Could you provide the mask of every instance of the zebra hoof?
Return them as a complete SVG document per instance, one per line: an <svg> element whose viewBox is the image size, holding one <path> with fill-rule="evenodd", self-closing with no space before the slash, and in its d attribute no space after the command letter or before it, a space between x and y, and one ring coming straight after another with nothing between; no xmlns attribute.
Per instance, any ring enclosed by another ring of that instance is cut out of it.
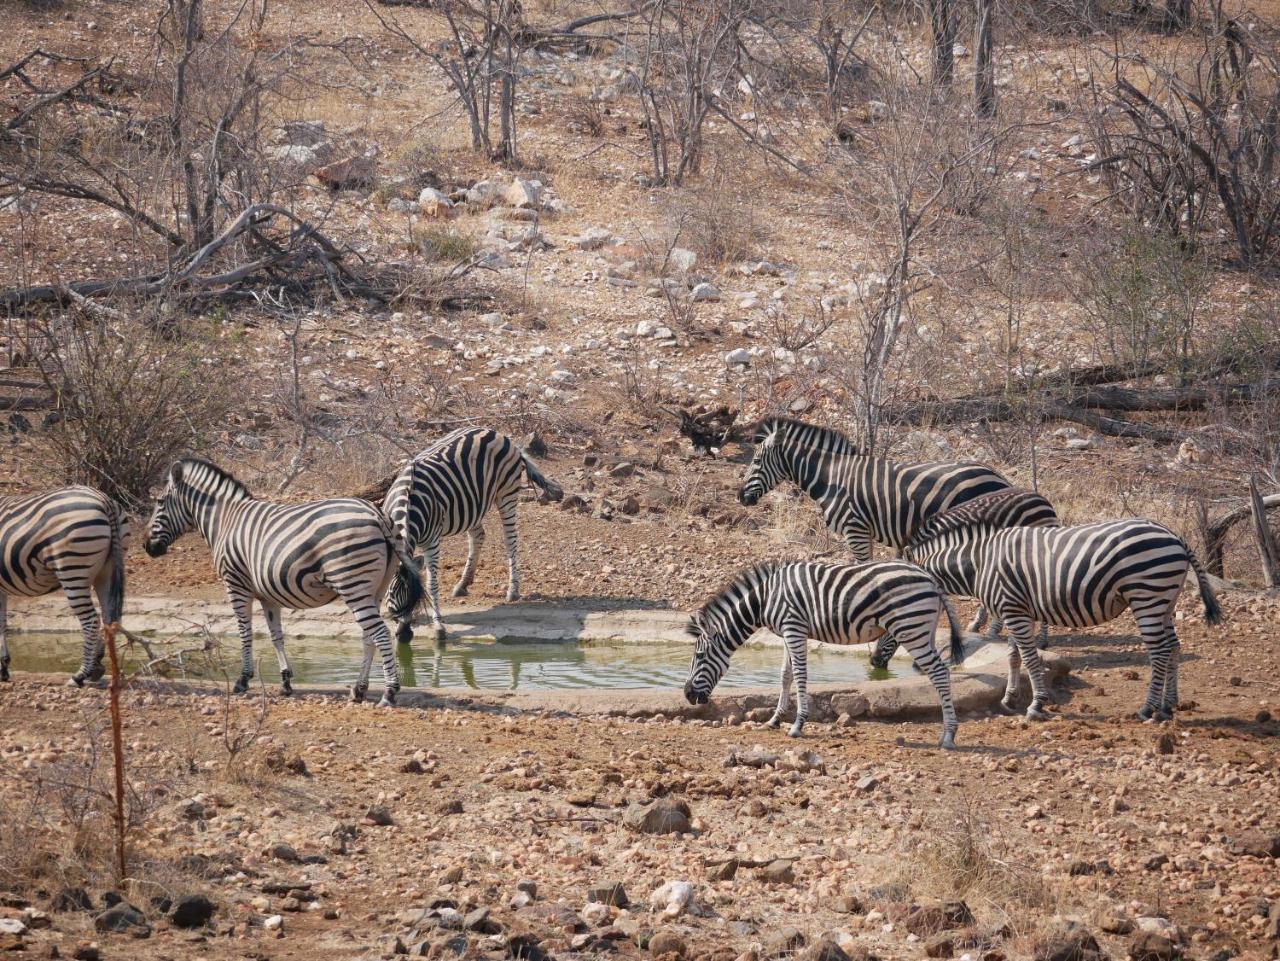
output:
<svg viewBox="0 0 1280 961"><path fill-rule="evenodd" d="M521 596L520 592L517 590L508 590L506 597L506 602L515 602L520 600Z"/></svg>
<svg viewBox="0 0 1280 961"><path fill-rule="evenodd" d="M954 750L956 746L955 743L955 731L945 731L939 743L940 749L947 750Z"/></svg>
<svg viewBox="0 0 1280 961"><path fill-rule="evenodd" d="M781 714L776 714L771 717L767 723L767 726L774 729L779 729L781 722Z"/></svg>
<svg viewBox="0 0 1280 961"><path fill-rule="evenodd" d="M234 684L232 691L235 694L241 694L246 692L248 688L250 679L250 675L241 675Z"/></svg>
<svg viewBox="0 0 1280 961"><path fill-rule="evenodd" d="M81 689L84 685L84 678L78 675L72 675L68 680L66 686L70 687L73 686Z"/></svg>
<svg viewBox="0 0 1280 961"><path fill-rule="evenodd" d="M352 703L360 703L364 701L367 691L367 684L355 684L349 690L349 698Z"/></svg>
<svg viewBox="0 0 1280 961"><path fill-rule="evenodd" d="M469 585L460 583L451 591L451 597L458 598L466 597L469 592Z"/></svg>
<svg viewBox="0 0 1280 961"><path fill-rule="evenodd" d="M399 692L399 686L389 688L385 689L384 693L377 706L381 708L385 708L394 707L396 698Z"/></svg>
<svg viewBox="0 0 1280 961"><path fill-rule="evenodd" d="M11 678L9 666L10 664L10 658L7 656L0 660L0 682L9 682Z"/></svg>
<svg viewBox="0 0 1280 961"><path fill-rule="evenodd" d="M406 644L410 643L414 635L412 627L410 623L406 621L399 624L396 631L396 638L398 643L402 644Z"/></svg>
<svg viewBox="0 0 1280 961"><path fill-rule="evenodd" d="M804 722L800 720L796 720L788 731L788 736L792 738L797 738L801 736L804 726Z"/></svg>
<svg viewBox="0 0 1280 961"><path fill-rule="evenodd" d="M1151 722L1154 718L1155 711L1152 707L1145 705L1136 712L1136 717L1143 722Z"/></svg>
<svg viewBox="0 0 1280 961"><path fill-rule="evenodd" d="M446 630L443 625L437 625L434 630L434 636L436 641L444 641L446 638Z"/></svg>
<svg viewBox="0 0 1280 961"><path fill-rule="evenodd" d="M1027 720L1036 721L1044 721L1049 719L1049 715L1033 702L1027 709L1025 716Z"/></svg>
<svg viewBox="0 0 1280 961"><path fill-rule="evenodd" d="M1002 714L1010 716L1015 715L1019 713L1015 706L1015 697L1011 696L1007 696L998 703L998 709Z"/></svg>
<svg viewBox="0 0 1280 961"><path fill-rule="evenodd" d="M105 675L105 668L100 664L96 664L85 677L85 680L92 682L100 681Z"/></svg>

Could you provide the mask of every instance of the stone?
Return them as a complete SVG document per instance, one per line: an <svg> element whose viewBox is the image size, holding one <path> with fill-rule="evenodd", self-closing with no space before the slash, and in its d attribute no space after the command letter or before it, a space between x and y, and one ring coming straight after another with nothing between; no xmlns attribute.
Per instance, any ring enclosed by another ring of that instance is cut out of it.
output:
<svg viewBox="0 0 1280 961"><path fill-rule="evenodd" d="M672 247L668 254L667 264L675 273L686 274L693 270L697 262L697 255L694 251L679 247Z"/></svg>
<svg viewBox="0 0 1280 961"><path fill-rule="evenodd" d="M795 882L795 875L793 863L790 859L775 859L765 866L759 873L760 878L768 883L775 884L789 884Z"/></svg>
<svg viewBox="0 0 1280 961"><path fill-rule="evenodd" d="M832 711L838 714L847 714L851 719L866 715L869 709L868 699L861 693L850 693L833 695L830 702Z"/></svg>
<svg viewBox="0 0 1280 961"><path fill-rule="evenodd" d="M277 914L266 917L263 922L263 928L268 931L283 932L284 928L284 920L282 915Z"/></svg>
<svg viewBox="0 0 1280 961"><path fill-rule="evenodd" d="M23 921L17 918L0 918L0 935L21 936L27 933L28 927Z"/></svg>
<svg viewBox="0 0 1280 961"><path fill-rule="evenodd" d="M652 892L649 900L650 906L656 910L661 910L663 915L667 917L676 917L688 910L693 903L694 889L691 883L681 880L673 880L665 883Z"/></svg>
<svg viewBox="0 0 1280 961"><path fill-rule="evenodd" d="M503 927L490 917L490 908L482 906L467 913L462 919L462 930L491 935L501 933Z"/></svg>
<svg viewBox="0 0 1280 961"><path fill-rule="evenodd" d="M375 826L389 826L393 824L392 816L390 811L387 807L379 805L374 805L369 807L364 818L365 822Z"/></svg>
<svg viewBox="0 0 1280 961"><path fill-rule="evenodd" d="M540 204L543 193L543 185L538 181L530 181L517 178L503 191L502 200L509 206L528 209L537 208Z"/></svg>
<svg viewBox="0 0 1280 961"><path fill-rule="evenodd" d="M634 803L627 808L623 816L623 824L632 830L646 834L662 834L685 833L691 831L690 820L690 809L687 803L682 800L662 798L645 805Z"/></svg>
<svg viewBox="0 0 1280 961"><path fill-rule="evenodd" d="M80 887L63 888L56 893L50 903L50 909L56 912L83 911L92 910L93 904L91 897L85 889Z"/></svg>
<svg viewBox="0 0 1280 961"><path fill-rule="evenodd" d="M856 781L854 786L856 791L860 793L870 793L880 784L879 780L873 775L868 774L860 778Z"/></svg>
<svg viewBox="0 0 1280 961"><path fill-rule="evenodd" d="M618 507L624 515L633 516L639 514L640 506L638 499L633 495L627 495Z"/></svg>
<svg viewBox="0 0 1280 961"><path fill-rule="evenodd" d="M596 251L609 244L613 239L613 234L605 228L595 227L589 229L572 241L582 251Z"/></svg>
<svg viewBox="0 0 1280 961"><path fill-rule="evenodd" d="M99 945L95 942L88 942L82 941L77 943L72 954L74 961L100 961L101 955Z"/></svg>
<svg viewBox="0 0 1280 961"><path fill-rule="evenodd" d="M285 144L297 146L312 147L322 142L326 136L326 128L324 122L319 120L296 120L286 122L280 126L280 140Z"/></svg>
<svg viewBox="0 0 1280 961"><path fill-rule="evenodd" d="M939 933L927 939L924 948L926 956L930 958L953 958L955 950L954 936L948 933Z"/></svg>
<svg viewBox="0 0 1280 961"><path fill-rule="evenodd" d="M485 208L493 206L500 200L503 193L502 186L491 180L481 180L472 185L464 194L466 203L472 206Z"/></svg>
<svg viewBox="0 0 1280 961"><path fill-rule="evenodd" d="M634 463L627 461L623 461L618 463L609 469L609 476L615 479L624 479L634 475L636 469Z"/></svg>
<svg viewBox="0 0 1280 961"><path fill-rule="evenodd" d="M675 932L668 929L662 929L657 932L649 939L648 950L653 957L672 956L679 958L687 957L687 945L683 938Z"/></svg>
<svg viewBox="0 0 1280 961"><path fill-rule="evenodd" d="M1078 924L1060 926L1041 941L1032 954L1033 961L1104 961L1105 957L1096 940L1088 930Z"/></svg>
<svg viewBox="0 0 1280 961"><path fill-rule="evenodd" d="M435 188L427 187L422 190L418 197L418 212L424 217L434 219L450 219L456 212L456 205L447 195Z"/></svg>
<svg viewBox="0 0 1280 961"><path fill-rule="evenodd" d="M613 907L626 908L630 903L621 881L607 881L593 884L587 888L587 902L599 902Z"/></svg>
<svg viewBox="0 0 1280 961"><path fill-rule="evenodd" d="M1144 931L1140 930L1133 935L1128 947L1128 957L1133 961L1172 961L1179 952L1174 941L1162 934L1152 931Z"/></svg>
<svg viewBox="0 0 1280 961"><path fill-rule="evenodd" d="M1160 734L1157 738L1154 747L1155 753L1159 755L1169 755L1173 754L1176 746L1176 742L1172 734L1166 731Z"/></svg>
<svg viewBox="0 0 1280 961"><path fill-rule="evenodd" d="M707 879L713 881L728 881L733 880L741 863L735 858L731 858L723 863L710 866L707 871Z"/></svg>
<svg viewBox="0 0 1280 961"><path fill-rule="evenodd" d="M1267 859L1275 859L1280 858L1280 834L1274 834L1264 831L1250 831L1239 836L1232 845L1237 853L1252 857Z"/></svg>
<svg viewBox="0 0 1280 961"><path fill-rule="evenodd" d="M541 948L536 937L531 934L520 934L507 939L507 954L514 961L550 961L551 956Z"/></svg>
<svg viewBox="0 0 1280 961"><path fill-rule="evenodd" d="M605 904L597 902L589 902L581 909L580 918L589 925L596 927L602 927L609 922L611 915L609 907Z"/></svg>
<svg viewBox="0 0 1280 961"><path fill-rule="evenodd" d="M737 348L725 354L725 364L728 366L745 366L751 362L752 356L749 350L745 348Z"/></svg>
<svg viewBox="0 0 1280 961"><path fill-rule="evenodd" d="M204 926L209 922L216 910L216 906L213 901L201 894L191 894L178 899L174 906L170 919L175 926L181 928L195 928Z"/></svg>
<svg viewBox="0 0 1280 961"><path fill-rule="evenodd" d="M120 901L99 914L94 919L95 928L99 931L123 931L133 928L143 928L148 927L145 916L138 909L124 901Z"/></svg>
<svg viewBox="0 0 1280 961"><path fill-rule="evenodd" d="M795 927L784 927L765 942L761 957L767 961L795 953L799 949L805 946L807 940L804 934Z"/></svg>
<svg viewBox="0 0 1280 961"><path fill-rule="evenodd" d="M1126 935L1132 933L1135 928L1134 922L1119 909L1115 907L1109 907L1098 911L1093 921L1103 932L1116 935Z"/></svg>
<svg viewBox="0 0 1280 961"><path fill-rule="evenodd" d="M836 942L828 938L822 938L806 948L798 956L799 961L852 961L849 954Z"/></svg>
<svg viewBox="0 0 1280 961"><path fill-rule="evenodd" d="M708 282L703 282L696 285L690 293L690 300L695 303L715 303L721 301L721 292L718 287Z"/></svg>
<svg viewBox="0 0 1280 961"><path fill-rule="evenodd" d="M463 868L458 865L454 865L440 875L439 883L444 884L450 884L459 883L463 878Z"/></svg>
<svg viewBox="0 0 1280 961"><path fill-rule="evenodd" d="M376 153L372 151L360 154L353 154L315 170L315 177L323 184L331 190L361 189L371 187L374 181L376 172Z"/></svg>
<svg viewBox="0 0 1280 961"><path fill-rule="evenodd" d="M299 854L293 846L287 843L281 842L272 845L270 851L270 855L273 859L283 861L289 863L298 863L301 859Z"/></svg>

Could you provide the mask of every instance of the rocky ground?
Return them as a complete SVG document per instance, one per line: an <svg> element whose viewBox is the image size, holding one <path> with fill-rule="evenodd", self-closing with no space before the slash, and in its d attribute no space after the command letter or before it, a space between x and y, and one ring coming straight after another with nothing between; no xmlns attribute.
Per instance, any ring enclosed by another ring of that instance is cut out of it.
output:
<svg viewBox="0 0 1280 961"><path fill-rule="evenodd" d="M755 723L615 719L458 711L382 711L321 698L255 700L131 690L124 695L124 735L132 770L129 906L111 908L110 822L88 792L106 788L103 691L71 691L22 678L0 691L0 890L0 944L36 957L166 958L467 957L904 958L1169 959L1275 956L1280 919L1278 721L1272 718L1280 686L1273 657L1275 608L1229 600L1227 632L1184 621L1183 708L1175 722L1153 727L1131 719L1147 676L1135 647L1086 636L1061 642L1076 668L1047 724L997 717L965 717L956 753L935 750L936 722L811 725L800 743Z"/></svg>

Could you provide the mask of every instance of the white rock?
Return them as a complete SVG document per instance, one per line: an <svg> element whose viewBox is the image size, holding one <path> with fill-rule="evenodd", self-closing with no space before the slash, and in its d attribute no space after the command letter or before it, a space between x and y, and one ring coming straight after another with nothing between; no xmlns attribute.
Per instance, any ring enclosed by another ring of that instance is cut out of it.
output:
<svg viewBox="0 0 1280 961"><path fill-rule="evenodd" d="M465 197L468 204L480 207L491 207L502 197L503 188L498 184L489 180L481 180L474 184L466 193Z"/></svg>
<svg viewBox="0 0 1280 961"><path fill-rule="evenodd" d="M539 206L543 192L543 186L540 181L530 181L517 178L506 188L503 194L503 201L510 206L520 208L535 208Z"/></svg>
<svg viewBox="0 0 1280 961"><path fill-rule="evenodd" d="M450 217L454 211L455 205L444 193L435 188L427 187L420 192L418 199L419 212L426 217L444 219Z"/></svg>
<svg viewBox="0 0 1280 961"><path fill-rule="evenodd" d="M276 931L282 929L284 920L281 914L267 916L263 922L264 929L268 931Z"/></svg>
<svg viewBox="0 0 1280 961"><path fill-rule="evenodd" d="M749 364L752 358L750 352L745 348L738 348L728 352L725 356L725 363L729 366Z"/></svg>
<svg viewBox="0 0 1280 961"><path fill-rule="evenodd" d="M635 331L635 335L639 337L649 337L653 335L656 329L654 324L647 320L641 320L636 324Z"/></svg>
<svg viewBox="0 0 1280 961"><path fill-rule="evenodd" d="M1080 146L1083 142L1083 136L1078 133L1073 135L1061 144L1062 149L1071 149Z"/></svg>
<svg viewBox="0 0 1280 961"><path fill-rule="evenodd" d="M660 910L666 917L676 917L688 910L692 904L694 891L693 885L686 881L677 880L666 882L650 895L650 904L653 909Z"/></svg>
<svg viewBox="0 0 1280 961"><path fill-rule="evenodd" d="M697 262L697 255L694 251L679 247L675 247L670 250L667 263L673 271L682 274L687 274L693 269Z"/></svg>
<svg viewBox="0 0 1280 961"><path fill-rule="evenodd" d="M0 934L17 935L23 935L27 930L27 925L22 921L16 918L0 918Z"/></svg>
<svg viewBox="0 0 1280 961"><path fill-rule="evenodd" d="M952 52L954 57L959 58L968 57L970 53L969 49L962 43L954 43Z"/></svg>
<svg viewBox="0 0 1280 961"><path fill-rule="evenodd" d="M719 302L721 298L721 292L716 286L708 282L704 282L696 285L691 292L690 299L694 302Z"/></svg>
<svg viewBox="0 0 1280 961"><path fill-rule="evenodd" d="M1067 449L1082 451L1093 450L1098 446L1096 441L1092 438L1072 438L1067 440L1065 445Z"/></svg>
<svg viewBox="0 0 1280 961"><path fill-rule="evenodd" d="M584 906L580 913L580 917L587 923L592 925L599 926L607 923L610 917L610 912L609 908L606 904L598 902L590 902Z"/></svg>

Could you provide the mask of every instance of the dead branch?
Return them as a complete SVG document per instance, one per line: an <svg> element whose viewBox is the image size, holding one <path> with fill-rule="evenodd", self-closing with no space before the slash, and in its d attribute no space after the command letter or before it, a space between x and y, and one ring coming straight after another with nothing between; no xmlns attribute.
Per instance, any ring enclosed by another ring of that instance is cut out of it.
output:
<svg viewBox="0 0 1280 961"><path fill-rule="evenodd" d="M1224 576L1224 566L1223 555L1226 536L1232 527L1253 514L1255 509L1251 499L1204 526L1205 556L1205 567L1210 573L1219 577ZM1261 511L1268 511L1280 508L1280 493L1265 496L1261 498Z"/></svg>
<svg viewBox="0 0 1280 961"><path fill-rule="evenodd" d="M1280 558L1274 536L1267 520L1265 504L1258 490L1256 475L1251 474L1249 485L1249 503L1252 520L1266 587L1272 589L1280 585Z"/></svg>

